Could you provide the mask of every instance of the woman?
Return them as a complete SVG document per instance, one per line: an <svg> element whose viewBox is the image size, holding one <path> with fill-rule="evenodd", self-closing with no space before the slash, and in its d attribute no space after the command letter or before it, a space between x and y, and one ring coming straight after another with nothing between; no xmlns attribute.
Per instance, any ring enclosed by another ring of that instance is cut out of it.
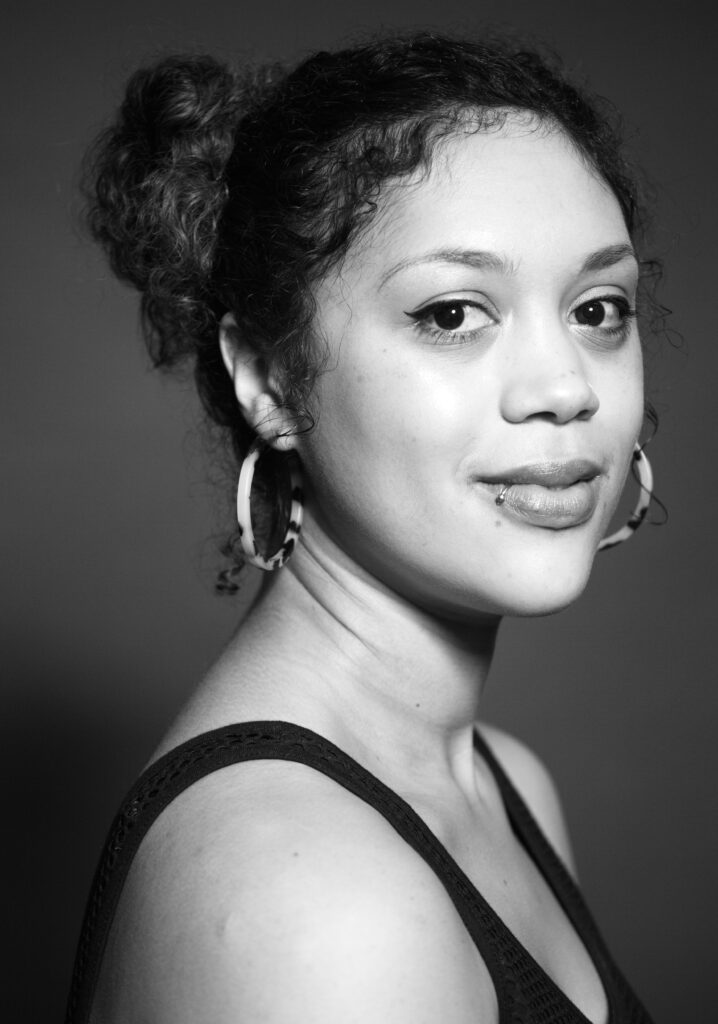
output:
<svg viewBox="0 0 718 1024"><path fill-rule="evenodd" d="M643 516L651 476L638 444L643 415L641 346L636 321L638 210L616 136L587 100L533 53L421 35L313 57L288 74L276 69L238 80L209 58L172 58L134 76L116 124L103 136L95 155L91 222L117 273L141 289L147 336L159 365L190 357L209 414L227 430L239 462L238 520L243 557L270 571L260 595L234 638L169 731L115 822L88 907L67 1019L100 1022L403 1022L648 1021L647 1016L618 973L572 882L573 861L555 789L542 766L519 742L476 721L501 617L553 613L581 595L598 548L628 537ZM615 536L605 536L632 461L645 487L632 522Z"/></svg>

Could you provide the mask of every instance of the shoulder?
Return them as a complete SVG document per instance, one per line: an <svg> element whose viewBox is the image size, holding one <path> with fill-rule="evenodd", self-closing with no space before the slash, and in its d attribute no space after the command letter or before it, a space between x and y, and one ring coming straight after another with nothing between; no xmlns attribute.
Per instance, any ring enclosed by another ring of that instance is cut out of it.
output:
<svg viewBox="0 0 718 1024"><path fill-rule="evenodd" d="M571 873L575 876L576 872L574 860L565 819L557 789L551 776L544 764L525 744L501 730L483 723L479 723L479 730L509 778L531 811L544 833Z"/></svg>
<svg viewBox="0 0 718 1024"><path fill-rule="evenodd" d="M306 765L275 762L253 762L225 769L195 784L168 808L148 833L132 868L113 933L98 1000L99 1019L109 1024L126 1019L151 1019L154 1024L182 1024L208 1018L219 1023L259 1021L280 1024L300 1019L323 1024L342 1019L375 1024L442 1020L450 1024L496 1021L495 997L489 977L453 905L431 870L374 809Z"/></svg>

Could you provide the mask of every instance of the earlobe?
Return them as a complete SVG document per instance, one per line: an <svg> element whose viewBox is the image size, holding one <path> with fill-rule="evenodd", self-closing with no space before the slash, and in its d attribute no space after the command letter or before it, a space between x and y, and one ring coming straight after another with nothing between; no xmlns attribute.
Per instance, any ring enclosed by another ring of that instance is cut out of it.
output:
<svg viewBox="0 0 718 1024"><path fill-rule="evenodd" d="M239 328L233 314L229 313L222 318L219 331L219 342L224 364L233 382L236 398L245 420L262 439L277 450L287 450L293 447L293 426L289 412L284 406L273 385L266 360L248 341Z"/></svg>

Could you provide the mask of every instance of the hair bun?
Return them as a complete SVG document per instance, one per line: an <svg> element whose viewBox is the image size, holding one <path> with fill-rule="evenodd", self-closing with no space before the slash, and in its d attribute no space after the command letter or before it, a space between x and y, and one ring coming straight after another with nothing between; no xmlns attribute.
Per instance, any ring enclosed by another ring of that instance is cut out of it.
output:
<svg viewBox="0 0 718 1024"><path fill-rule="evenodd" d="M105 249L116 274L143 292L142 308L155 363L168 365L190 350L194 340L205 332L214 318L211 283L218 224L226 199L225 168L231 153L242 93L229 69L209 56L174 56L134 73L128 84L125 97L114 124L102 133L91 152L85 175L85 193L88 201L87 220L93 236Z"/></svg>

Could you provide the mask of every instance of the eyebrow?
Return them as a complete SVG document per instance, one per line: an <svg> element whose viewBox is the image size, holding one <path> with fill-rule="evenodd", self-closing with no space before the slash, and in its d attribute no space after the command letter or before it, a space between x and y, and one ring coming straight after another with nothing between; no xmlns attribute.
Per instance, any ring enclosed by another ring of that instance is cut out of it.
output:
<svg viewBox="0 0 718 1024"><path fill-rule="evenodd" d="M580 273L584 273L607 269L627 259L631 259L637 263L636 253L631 245L627 243L623 243L606 247L589 254L584 261Z"/></svg>
<svg viewBox="0 0 718 1024"><path fill-rule="evenodd" d="M509 260L493 252L477 250L440 249L422 255L418 257L406 259L393 266L383 277L379 285L380 289L391 278L396 274L413 266L437 263L459 264L482 270L486 269L502 273L508 276L516 273L516 265Z"/></svg>
<svg viewBox="0 0 718 1024"><path fill-rule="evenodd" d="M458 264L482 270L489 270L511 276L516 274L517 266L514 262L494 252L478 250L441 249L401 261L390 269L382 278L378 288L382 287L396 274L414 266L437 263ZM633 247L627 243L620 243L594 251L585 258L580 270L581 274L607 269L627 259L638 261Z"/></svg>

